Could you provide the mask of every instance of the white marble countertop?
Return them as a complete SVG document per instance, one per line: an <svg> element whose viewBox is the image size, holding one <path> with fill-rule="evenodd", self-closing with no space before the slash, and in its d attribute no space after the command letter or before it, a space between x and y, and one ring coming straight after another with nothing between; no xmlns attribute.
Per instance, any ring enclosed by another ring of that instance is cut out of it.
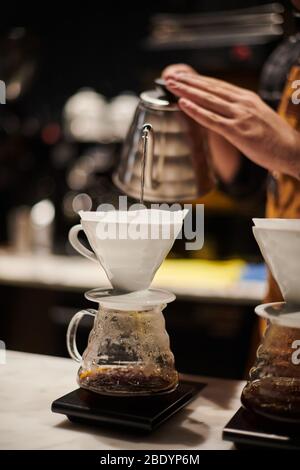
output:
<svg viewBox="0 0 300 470"><path fill-rule="evenodd" d="M139 449L144 450L183 449L187 450L204 449L231 449L233 444L222 440L222 429L240 405L239 398L243 386L242 382L218 379L202 379L198 376L195 380L205 380L209 385L200 392L199 396L186 407L150 435L131 436L120 429L108 430L71 423L62 415L52 413L50 409L52 401L76 388L75 378L78 365L69 359L8 351L5 364L0 364L0 449L61 449L132 450Z"/></svg>

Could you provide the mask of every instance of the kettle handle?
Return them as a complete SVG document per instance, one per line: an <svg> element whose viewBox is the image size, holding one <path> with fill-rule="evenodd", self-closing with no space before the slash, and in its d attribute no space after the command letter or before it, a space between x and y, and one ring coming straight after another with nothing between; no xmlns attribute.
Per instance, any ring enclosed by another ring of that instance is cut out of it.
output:
<svg viewBox="0 0 300 470"><path fill-rule="evenodd" d="M142 188L145 181L145 186L151 189L153 188L153 174L154 140L154 133L152 125L146 122L142 127L142 181Z"/></svg>

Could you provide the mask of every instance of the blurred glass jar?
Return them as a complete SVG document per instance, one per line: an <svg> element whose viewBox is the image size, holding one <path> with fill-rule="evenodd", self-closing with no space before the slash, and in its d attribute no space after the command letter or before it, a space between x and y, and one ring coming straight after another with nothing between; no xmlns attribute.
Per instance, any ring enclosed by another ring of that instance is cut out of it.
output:
<svg viewBox="0 0 300 470"><path fill-rule="evenodd" d="M244 406L254 412L266 418L289 423L300 423L300 308L281 302L256 306L256 313L268 320L268 326L262 343L257 350L257 359L249 374L249 380L242 393L241 400Z"/></svg>

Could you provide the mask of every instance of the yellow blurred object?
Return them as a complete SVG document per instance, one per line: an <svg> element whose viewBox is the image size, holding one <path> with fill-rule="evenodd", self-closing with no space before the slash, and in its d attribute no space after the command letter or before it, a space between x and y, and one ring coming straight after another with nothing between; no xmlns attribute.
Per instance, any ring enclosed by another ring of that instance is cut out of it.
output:
<svg viewBox="0 0 300 470"><path fill-rule="evenodd" d="M243 269L246 265L245 261L237 259L236 260L220 261L213 261L197 259L166 259L160 268L154 280L159 284L171 283L174 285L178 284L181 288L186 286L191 287L199 287L200 284L203 287L224 287L232 285L240 279Z"/></svg>
<svg viewBox="0 0 300 470"><path fill-rule="evenodd" d="M210 192L196 201L197 204L205 204L206 210L210 210L216 212L236 213L238 209L238 202L229 196L217 189L215 189Z"/></svg>

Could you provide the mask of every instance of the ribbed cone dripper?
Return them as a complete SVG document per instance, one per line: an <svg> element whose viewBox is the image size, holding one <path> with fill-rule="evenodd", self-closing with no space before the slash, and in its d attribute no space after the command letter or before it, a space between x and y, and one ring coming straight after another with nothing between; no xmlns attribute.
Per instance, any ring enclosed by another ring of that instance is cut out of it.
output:
<svg viewBox="0 0 300 470"><path fill-rule="evenodd" d="M73 247L83 255L102 265L113 288L125 291L134 291L147 289L150 285L156 272L169 252L182 227L184 218L187 214L187 210L173 211L146 209L134 211L80 212L81 220L81 225L72 228L69 235L69 239ZM83 229L93 250L92 253L81 245L77 237L78 232Z"/></svg>
<svg viewBox="0 0 300 470"><path fill-rule="evenodd" d="M253 232L262 254L275 279L278 284L284 298L288 302L300 305L300 220L296 219L254 219L255 227L253 227Z"/></svg>

